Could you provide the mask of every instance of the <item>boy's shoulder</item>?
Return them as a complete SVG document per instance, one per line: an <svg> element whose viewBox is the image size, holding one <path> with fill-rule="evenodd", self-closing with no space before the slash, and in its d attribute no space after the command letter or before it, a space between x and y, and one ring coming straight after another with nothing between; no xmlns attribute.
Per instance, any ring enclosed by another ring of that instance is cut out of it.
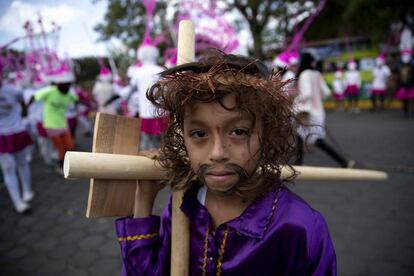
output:
<svg viewBox="0 0 414 276"><path fill-rule="evenodd" d="M283 219L286 223L293 224L299 226L307 226L312 225L316 222L314 221L322 218L323 219L321 214L316 210L311 207L307 202L298 195L286 187L284 187L281 195L279 209L279 214L274 219Z"/></svg>
<svg viewBox="0 0 414 276"><path fill-rule="evenodd" d="M287 188L283 188L281 192L279 201L274 213L269 223L268 230L266 234L268 236L274 236L286 241L291 240L289 241L318 240L330 239L328 227L324 218L321 213L314 209L299 196Z"/></svg>

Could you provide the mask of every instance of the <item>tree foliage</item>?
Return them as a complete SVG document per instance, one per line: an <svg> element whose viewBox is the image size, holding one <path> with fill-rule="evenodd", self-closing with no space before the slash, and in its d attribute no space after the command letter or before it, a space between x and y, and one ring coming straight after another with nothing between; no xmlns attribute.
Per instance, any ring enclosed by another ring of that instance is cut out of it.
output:
<svg viewBox="0 0 414 276"><path fill-rule="evenodd" d="M254 42L253 48L251 52L253 55L259 58L264 58L265 54L264 52L270 50L264 45L273 45L273 47L279 47L288 42L286 38L290 37L294 28L294 24L295 18L308 12L314 6L312 2L308 1L270 0L263 1L255 0L234 0L229 3L228 10L233 8L239 11L248 23Z"/></svg>
<svg viewBox="0 0 414 276"><path fill-rule="evenodd" d="M101 35L100 40L108 40L114 37L120 39L129 49L136 49L137 47L142 41L145 30L145 22L146 18L145 13L145 8L142 1L126 0L108 0L108 7L104 18L104 22L99 23L95 28ZM153 21L155 22L151 31L154 34L165 26L166 1L157 1L156 10L155 8Z"/></svg>
<svg viewBox="0 0 414 276"><path fill-rule="evenodd" d="M364 36L369 37L375 41L381 41L385 42L390 34L391 29L391 25L398 23L406 23L414 19L414 6L412 0L350 0L346 1L340 0L328 0L324 9L306 34L307 40L314 40L341 37L346 33L353 36Z"/></svg>

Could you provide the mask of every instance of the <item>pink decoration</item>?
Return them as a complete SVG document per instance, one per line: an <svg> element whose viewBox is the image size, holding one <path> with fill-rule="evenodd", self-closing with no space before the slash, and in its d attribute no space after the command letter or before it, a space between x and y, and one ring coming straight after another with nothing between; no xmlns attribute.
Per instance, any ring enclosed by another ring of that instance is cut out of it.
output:
<svg viewBox="0 0 414 276"><path fill-rule="evenodd" d="M305 22L302 26L298 32L297 29L297 23L295 23L295 34L290 44L287 48L287 50L278 55L273 62L275 66L283 68L292 65L296 65L299 61L299 57L298 48L299 44L303 37L305 32L311 25L317 16L321 11L326 4L326 0L320 0L314 12L307 18Z"/></svg>
<svg viewBox="0 0 414 276"><path fill-rule="evenodd" d="M274 62L273 62L275 66L283 68L285 67L289 67L291 65L295 65L298 63L299 57L299 53L295 51L284 51L275 58Z"/></svg>
<svg viewBox="0 0 414 276"><path fill-rule="evenodd" d="M151 39L150 35L151 23L152 18L156 3L156 0L143 0L146 11L146 20L144 37L142 45L152 45Z"/></svg>
<svg viewBox="0 0 414 276"><path fill-rule="evenodd" d="M144 37L144 41L142 42L141 46L146 46L150 45L151 46L153 45L150 37L148 36L149 37Z"/></svg>
<svg viewBox="0 0 414 276"><path fill-rule="evenodd" d="M224 11L219 8L214 1L206 1L204 2L192 0L188 1L182 1L180 9L180 13L173 29L178 30L178 21L185 19L189 19L193 21L195 25L196 45L196 51L200 51L206 48L213 47L217 48L227 53L233 52L239 45L236 33L234 29L226 20L224 16Z"/></svg>
<svg viewBox="0 0 414 276"><path fill-rule="evenodd" d="M283 68L288 66L289 64L289 59L290 55L288 51L285 51L278 55L274 61L274 65L277 67L279 67Z"/></svg>
<svg viewBox="0 0 414 276"><path fill-rule="evenodd" d="M326 4L326 0L321 0L316 8L315 12L310 15L306 20L304 24L299 31L295 34L289 47L288 46L288 51L297 50L299 44L303 36L306 31L310 26Z"/></svg>
<svg viewBox="0 0 414 276"><path fill-rule="evenodd" d="M100 73L98 73L102 76L109 75L111 74L111 72L107 67L103 67L100 69Z"/></svg>

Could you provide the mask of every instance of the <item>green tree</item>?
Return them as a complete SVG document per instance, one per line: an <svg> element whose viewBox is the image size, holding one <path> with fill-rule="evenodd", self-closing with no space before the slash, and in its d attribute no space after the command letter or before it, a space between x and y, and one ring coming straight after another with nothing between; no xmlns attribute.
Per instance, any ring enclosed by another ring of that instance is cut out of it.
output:
<svg viewBox="0 0 414 276"><path fill-rule="evenodd" d="M142 41L145 30L145 8L142 1L126 0L108 0L108 7L104 18L104 22L99 23L94 29L100 33L100 39L104 41L114 37L120 39L129 49L136 49L137 47ZM151 30L151 35L153 38L155 34L159 34L165 25L166 1L158 1L154 12L153 27Z"/></svg>
<svg viewBox="0 0 414 276"><path fill-rule="evenodd" d="M265 49L264 45L271 45L275 48L280 48L287 44L288 40L285 38L291 38L295 23L295 18L300 17L310 11L314 6L313 2L309 1L268 0L264 1L254 0L234 0L229 3L227 8L228 10L237 9L247 22L254 41L253 49L251 49L251 54L262 59L267 55L265 52L272 52L271 49Z"/></svg>
<svg viewBox="0 0 414 276"><path fill-rule="evenodd" d="M392 24L412 21L414 18L414 6L412 0L350 0L346 1L340 0L329 0L326 5L305 36L309 40L316 40L330 38L341 37L346 33L353 36L367 36L371 38L376 42L385 42L388 38L390 34Z"/></svg>

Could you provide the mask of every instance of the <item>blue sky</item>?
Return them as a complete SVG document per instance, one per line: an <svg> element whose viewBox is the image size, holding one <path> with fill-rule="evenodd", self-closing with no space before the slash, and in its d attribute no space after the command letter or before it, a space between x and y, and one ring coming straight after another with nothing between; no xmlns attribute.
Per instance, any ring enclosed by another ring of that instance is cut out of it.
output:
<svg viewBox="0 0 414 276"><path fill-rule="evenodd" d="M75 57L101 55L105 55L109 46L108 43L97 43L95 42L99 35L92 30L97 23L102 21L107 7L107 2L103 0L94 3L90 0L17 0L13 1L9 0L0 0L0 45L3 45L12 40L13 38L26 35L23 26L26 20L30 20L34 25L34 32L40 32L40 27L37 23L38 13L42 15L44 24L46 31L51 30L53 21L61 27L60 35L57 46L59 55L63 58L66 54L70 57ZM22 50L28 47L27 41L22 41L14 44L15 48ZM50 39L49 46L52 44Z"/></svg>

